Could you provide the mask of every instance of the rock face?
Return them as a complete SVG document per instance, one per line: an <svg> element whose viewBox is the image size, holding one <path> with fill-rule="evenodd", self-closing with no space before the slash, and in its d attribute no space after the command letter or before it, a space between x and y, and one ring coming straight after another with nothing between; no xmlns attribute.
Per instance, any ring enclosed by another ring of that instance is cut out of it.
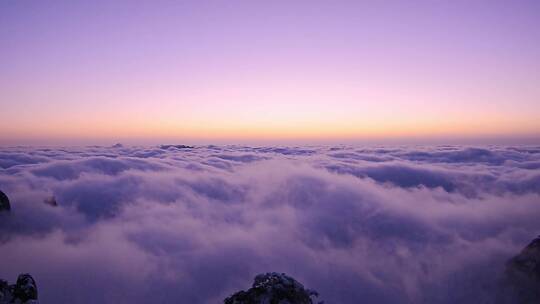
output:
<svg viewBox="0 0 540 304"><path fill-rule="evenodd" d="M43 202L48 205L53 207L57 207L58 205L57 201L56 200L55 196L51 196L49 197L45 198Z"/></svg>
<svg viewBox="0 0 540 304"><path fill-rule="evenodd" d="M301 283L283 273L268 273L257 275L251 288L246 291L240 291L225 299L224 304L312 304L314 303L311 297L315 297L319 296L316 292L305 288Z"/></svg>
<svg viewBox="0 0 540 304"><path fill-rule="evenodd" d="M512 303L527 304L540 303L540 236L538 236L517 255L508 261L506 265L505 279L511 295Z"/></svg>
<svg viewBox="0 0 540 304"><path fill-rule="evenodd" d="M6 194L4 194L1 190L0 193L0 212L5 211L10 211L11 208L9 200Z"/></svg>
<svg viewBox="0 0 540 304"><path fill-rule="evenodd" d="M37 288L34 278L29 274L22 274L18 276L16 284L9 285L6 281L0 279L0 304L16 303L23 304L38 304L38 299Z"/></svg>

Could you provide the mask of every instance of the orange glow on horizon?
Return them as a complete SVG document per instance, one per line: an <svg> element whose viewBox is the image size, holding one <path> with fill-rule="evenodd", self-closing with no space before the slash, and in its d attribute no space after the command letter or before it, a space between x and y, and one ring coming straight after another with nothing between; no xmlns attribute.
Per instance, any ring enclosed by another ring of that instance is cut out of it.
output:
<svg viewBox="0 0 540 304"><path fill-rule="evenodd" d="M507 120L492 118L491 120L454 123L450 122L427 120L415 122L411 121L405 121L383 122L377 119L356 123L350 120L344 120L340 122L322 121L277 121L271 124L265 123L257 124L250 122L246 123L238 122L233 123L225 121L216 122L200 121L193 120L181 122L169 121L132 121L120 120L113 123L98 119L83 121L64 121L57 123L39 123L23 128L2 128L0 138L13 139L21 137L46 140L51 139L59 140L73 138L90 140L139 139L177 139L198 141L202 140L241 141L263 141L292 140L296 139L317 141L330 139L347 141L359 139L378 140L402 138L433 138L438 137L469 138L487 136L535 136L539 134L540 124L535 121L517 123ZM66 127L70 124L77 127Z"/></svg>

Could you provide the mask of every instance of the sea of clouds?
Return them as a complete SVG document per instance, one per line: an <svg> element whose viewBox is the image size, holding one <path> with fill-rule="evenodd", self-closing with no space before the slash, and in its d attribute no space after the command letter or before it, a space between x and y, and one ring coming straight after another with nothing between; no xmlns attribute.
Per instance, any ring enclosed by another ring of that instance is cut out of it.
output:
<svg viewBox="0 0 540 304"><path fill-rule="evenodd" d="M13 147L0 149L0 188L11 200L12 212L0 214L0 278L14 281L19 273L28 272L37 280L41 303L219 303L233 292L248 288L256 274L270 271L285 272L319 293L326 303L492 303L507 259L515 255L540 232L540 147L536 146L399 146L276 147L200 146L192 147L112 147L54 148ZM42 202L50 196L56 196L57 208Z"/></svg>

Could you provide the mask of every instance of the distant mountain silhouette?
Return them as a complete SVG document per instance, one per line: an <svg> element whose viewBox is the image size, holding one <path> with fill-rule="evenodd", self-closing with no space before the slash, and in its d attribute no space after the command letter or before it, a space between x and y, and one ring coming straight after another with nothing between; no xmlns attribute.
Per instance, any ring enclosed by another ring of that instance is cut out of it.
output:
<svg viewBox="0 0 540 304"><path fill-rule="evenodd" d="M173 149L190 149L194 148L193 146L183 145L162 145L161 144L160 149L166 150Z"/></svg>

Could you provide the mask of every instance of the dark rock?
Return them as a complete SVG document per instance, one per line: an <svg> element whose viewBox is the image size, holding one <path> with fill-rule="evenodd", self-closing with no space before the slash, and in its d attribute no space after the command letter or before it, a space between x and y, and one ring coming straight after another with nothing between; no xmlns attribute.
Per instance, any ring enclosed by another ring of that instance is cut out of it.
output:
<svg viewBox="0 0 540 304"><path fill-rule="evenodd" d="M11 288L7 281L3 280L0 279L0 302L1 304L10 302L12 298L12 293Z"/></svg>
<svg viewBox="0 0 540 304"><path fill-rule="evenodd" d="M318 295L316 292L305 288L301 283L283 273L268 273L257 275L251 288L246 291L240 291L225 299L224 304L313 304L312 296L317 297Z"/></svg>
<svg viewBox="0 0 540 304"><path fill-rule="evenodd" d="M540 281L540 236L535 239L528 245L516 256L510 260L507 264L508 269L513 272L517 272L535 281Z"/></svg>
<svg viewBox="0 0 540 304"><path fill-rule="evenodd" d="M173 149L190 149L194 148L193 146L183 145L162 145L161 144L160 149L168 150Z"/></svg>
<svg viewBox="0 0 540 304"><path fill-rule="evenodd" d="M528 245L517 255L508 261L506 265L505 276L505 286L511 300L506 302L526 304L540 303L540 235Z"/></svg>
<svg viewBox="0 0 540 304"><path fill-rule="evenodd" d="M10 211L11 208L9 199L8 199L7 195L0 191L0 212L5 211Z"/></svg>
<svg viewBox="0 0 540 304"><path fill-rule="evenodd" d="M37 288L34 278L29 274L22 274L18 276L13 295L15 299L18 299L24 303L30 300L37 300L38 295L37 292Z"/></svg>
<svg viewBox="0 0 540 304"><path fill-rule="evenodd" d="M37 286L34 279L30 274L19 274L16 284L9 285L6 281L0 279L0 304L15 303L29 304L30 303L38 303L37 301L38 299Z"/></svg>
<svg viewBox="0 0 540 304"><path fill-rule="evenodd" d="M44 198L44 203L53 207L59 206L58 205L58 204L56 200L55 196L51 196L49 197L45 199Z"/></svg>

